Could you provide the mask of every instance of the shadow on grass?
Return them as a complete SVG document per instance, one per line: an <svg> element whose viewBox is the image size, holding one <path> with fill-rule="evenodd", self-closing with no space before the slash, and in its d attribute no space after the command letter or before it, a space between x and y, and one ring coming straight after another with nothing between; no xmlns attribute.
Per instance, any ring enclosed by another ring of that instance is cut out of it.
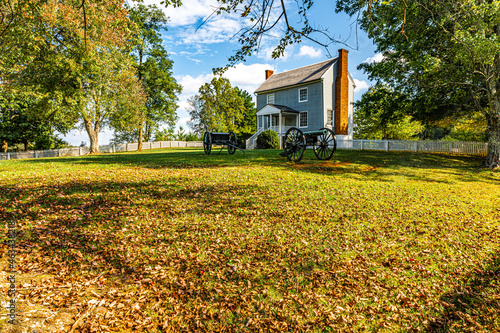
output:
<svg viewBox="0 0 500 333"><path fill-rule="evenodd" d="M128 254L132 247L148 249L163 244L169 244L180 241L171 235L177 232L181 234L207 224L202 221L193 226L183 222L178 225L169 225L168 221L175 217L181 221L187 208L197 215L207 217L227 214L236 199L242 208L231 213L241 219L254 209L247 199L248 194L257 191L258 187L253 185L193 186L188 179L171 183L167 180L160 181L132 182L97 181L60 183L56 185L39 185L34 188L18 188L14 186L0 186L0 199L5 200L8 210L16 213L7 213L7 210L0 210L0 219L4 221L16 220L22 227L18 246L25 249L25 253L31 254L29 261L37 263L44 268L44 273L48 269L55 273L65 270L75 273L96 269L100 272L114 269L124 274L135 274L142 270L145 263L139 255L131 259ZM177 199L182 199L183 205L176 205ZM7 241L4 234L3 243Z"/></svg>
<svg viewBox="0 0 500 333"><path fill-rule="evenodd" d="M492 256L491 261L485 269L475 271L471 275L461 286L441 297L441 301L444 308L441 316L430 319L430 324L426 327L427 332L469 331L483 331L484 327L493 327L500 328L500 322L498 322L498 317L492 315L500 312L500 254L497 253Z"/></svg>
<svg viewBox="0 0 500 333"><path fill-rule="evenodd" d="M105 165L128 166L157 169L166 168L217 168L241 166L265 166L282 167L286 169L332 176L343 176L366 177L380 181L394 182L390 176L401 176L412 180L441 183L466 182L486 182L500 184L500 177L493 177L490 170L481 169L482 158L475 156L467 156L425 153L337 150L330 161L317 160L312 150L307 150L302 161L298 163L289 162L286 158L278 156L281 150L251 150L244 153L238 151L233 155L229 155L224 149L218 156L216 148L210 156L205 155L202 149L178 149L149 150L138 153L124 153L77 157L50 159L37 159L25 160L25 163L31 163L41 165L48 163L59 163L75 165ZM433 170L446 177L435 177Z"/></svg>
<svg viewBox="0 0 500 333"><path fill-rule="evenodd" d="M111 165L134 166L157 169L162 168L214 168L234 165L246 160L246 153L237 152L233 155L229 155L227 152L223 151L219 154L212 152L210 156L205 155L202 149L182 149L177 149L148 150L140 152L133 152L109 154L88 155L75 157L66 157L46 159L36 159L22 160L22 162L36 164L40 165L54 163L58 163L76 165Z"/></svg>
<svg viewBox="0 0 500 333"><path fill-rule="evenodd" d="M394 182L390 176L401 176L408 179L419 181L451 184L456 181L467 182L486 182L500 184L500 177L496 178L491 174L491 170L481 169L482 158L475 156L458 156L441 154L397 152L362 151L346 150L340 150L335 153L330 161L322 161L316 160L312 152L307 151L302 161L298 163L286 163L286 168L325 175L335 175L363 177L380 181ZM439 174L447 177L435 177L434 170Z"/></svg>

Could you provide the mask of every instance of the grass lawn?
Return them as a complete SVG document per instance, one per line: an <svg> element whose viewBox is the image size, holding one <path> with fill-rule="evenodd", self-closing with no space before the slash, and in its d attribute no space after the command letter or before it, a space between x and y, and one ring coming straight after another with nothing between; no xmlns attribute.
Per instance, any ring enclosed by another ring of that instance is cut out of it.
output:
<svg viewBox="0 0 500 333"><path fill-rule="evenodd" d="M299 165L278 156L279 151L251 151L205 156L201 149L164 149L134 153L0 162L0 219L7 232L6 221L14 219L18 225L19 298L17 312L21 329L36 328L38 332L64 331L85 332L209 332L370 332L447 331L500 332L500 172L480 169L482 158L446 155L338 150L330 161L318 161L310 150ZM2 302L8 301L6 231L2 236ZM0 330L12 330L2 311Z"/></svg>

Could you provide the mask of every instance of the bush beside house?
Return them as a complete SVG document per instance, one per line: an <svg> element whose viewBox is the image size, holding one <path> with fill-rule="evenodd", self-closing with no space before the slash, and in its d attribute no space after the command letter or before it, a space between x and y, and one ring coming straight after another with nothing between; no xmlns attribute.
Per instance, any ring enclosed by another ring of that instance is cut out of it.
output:
<svg viewBox="0 0 500 333"><path fill-rule="evenodd" d="M271 130L265 130L258 136L257 141L257 149L278 149L279 147L279 137L277 133L275 131Z"/></svg>

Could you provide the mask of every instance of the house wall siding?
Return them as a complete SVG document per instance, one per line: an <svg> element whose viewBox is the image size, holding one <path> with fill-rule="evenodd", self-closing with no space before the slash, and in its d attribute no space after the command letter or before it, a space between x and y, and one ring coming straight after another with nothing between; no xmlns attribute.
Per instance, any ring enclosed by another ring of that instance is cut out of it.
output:
<svg viewBox="0 0 500 333"><path fill-rule="evenodd" d="M273 104L286 106L298 111L308 111L308 127L300 129L304 131L316 130L320 128L324 127L324 109L323 86L322 81L308 84L275 91L273 91L275 100ZM257 95L257 110L262 109L267 103L267 93L261 93ZM308 87L308 98L307 102L299 102L299 89Z"/></svg>
<svg viewBox="0 0 500 333"><path fill-rule="evenodd" d="M354 99L354 82L351 76L349 74L349 105L348 110L349 114L348 123L349 121L348 128L348 139L352 140L353 138L353 127Z"/></svg>
<svg viewBox="0 0 500 333"><path fill-rule="evenodd" d="M324 106L323 113L323 127L327 127L332 128L332 122L328 123L328 112L333 112L334 106L334 88L335 90L334 81L334 68L336 68L336 65L334 65L325 72L323 76L323 102Z"/></svg>

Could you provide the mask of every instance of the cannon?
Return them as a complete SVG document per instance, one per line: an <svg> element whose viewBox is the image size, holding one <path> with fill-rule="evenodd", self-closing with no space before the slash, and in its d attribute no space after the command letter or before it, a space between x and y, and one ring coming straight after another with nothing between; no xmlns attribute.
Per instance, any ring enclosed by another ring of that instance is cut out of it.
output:
<svg viewBox="0 0 500 333"><path fill-rule="evenodd" d="M223 133L210 132L206 131L203 136L203 145L204 151L206 155L210 155L212 149L212 145L222 145L219 155L222 150L223 146L227 146L228 152L230 154L234 154L237 149L244 152L245 151L237 146L237 140L235 132Z"/></svg>
<svg viewBox="0 0 500 333"><path fill-rule="evenodd" d="M316 131L303 132L299 129L295 127L291 127L286 133L284 137L283 144L284 151L282 155L287 157L289 161L297 162L301 160L307 146L313 146L314 152L316 156L319 160L330 160L336 149L336 140L334 132L330 129L326 128L322 128Z"/></svg>

